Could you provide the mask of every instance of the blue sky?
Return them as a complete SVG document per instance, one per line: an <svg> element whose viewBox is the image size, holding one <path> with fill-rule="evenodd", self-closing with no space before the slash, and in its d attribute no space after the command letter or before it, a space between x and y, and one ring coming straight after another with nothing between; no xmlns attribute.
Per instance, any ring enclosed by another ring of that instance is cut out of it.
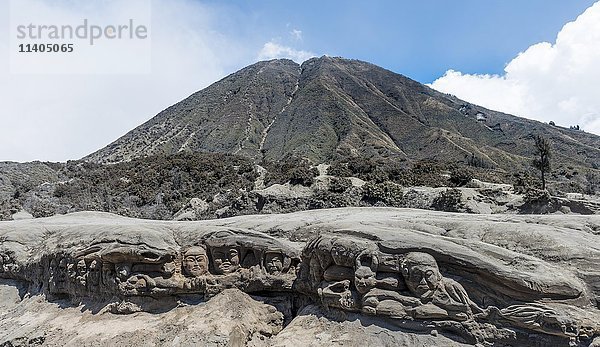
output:
<svg viewBox="0 0 600 347"><path fill-rule="evenodd" d="M60 161L80 158L108 144L169 106L225 76L261 59L290 58L300 62L312 56L329 55L368 61L479 105L517 115L565 126L580 124L585 131L600 133L600 64L600 1L572 0L338 1L309 1L122 0L0 0L0 122L5 130L0 138L0 160L23 161L39 160ZM139 41L119 42L128 46L113 46L101 39L95 47L87 47L85 42L74 40L76 52L70 55L16 54L17 44L34 42L14 40L15 20L45 24L76 24L86 17L104 26L131 17L143 23L145 10L149 10L150 50ZM123 69L106 72L113 62L136 67L150 60L152 68L144 73ZM34 59L35 73L14 72L12 62L28 64L30 57ZM64 73L39 73L45 71L56 71L59 66ZM125 47L131 52L131 56L121 55Z"/></svg>
<svg viewBox="0 0 600 347"><path fill-rule="evenodd" d="M536 42L553 41L564 24L573 20L595 2L590 0L521 0L397 1L318 1L310 0L295 3L282 1L231 1L224 5L222 1L209 1L212 5L218 7L224 18L219 28L223 32L233 35L245 35L250 39L273 38L310 52L365 60L406 75L423 83L430 83L449 69L455 69L467 73L502 73L505 65L520 52ZM302 40L295 41L287 35L292 29L302 30ZM236 23L225 18L233 14L236 19L244 17L245 21Z"/></svg>

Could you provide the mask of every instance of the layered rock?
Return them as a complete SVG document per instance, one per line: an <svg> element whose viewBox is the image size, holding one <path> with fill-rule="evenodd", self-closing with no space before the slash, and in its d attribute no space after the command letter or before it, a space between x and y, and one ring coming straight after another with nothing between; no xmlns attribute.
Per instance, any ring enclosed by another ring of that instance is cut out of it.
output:
<svg viewBox="0 0 600 347"><path fill-rule="evenodd" d="M315 336L330 336L329 344L353 339L359 331L373 344L461 345L588 346L600 335L600 272L597 267L600 260L600 219L596 216L480 216L402 209L352 208L275 215L249 216L202 222L165 222L129 219L108 214L86 213L0 224L0 273L5 311L0 317L0 326L6 327L0 342L38 341L42 344L68 337L71 344L79 344L77 331L72 327L61 333L50 321L67 319L129 324L129 336L121 326L112 333L102 332L90 339L100 346L116 336L123 343L138 343L142 333L128 313L152 325L151 344L184 343L251 345L315 345ZM36 310L52 313L22 321L23 314L35 316ZM161 335L167 321L178 327ZM156 315L166 320L164 324L151 323ZM74 315L74 306L89 313ZM226 317L219 326L212 317ZM190 315L204 316L193 324ZM202 339L193 340L194 333L202 334ZM301 334L311 332L311 339Z"/></svg>

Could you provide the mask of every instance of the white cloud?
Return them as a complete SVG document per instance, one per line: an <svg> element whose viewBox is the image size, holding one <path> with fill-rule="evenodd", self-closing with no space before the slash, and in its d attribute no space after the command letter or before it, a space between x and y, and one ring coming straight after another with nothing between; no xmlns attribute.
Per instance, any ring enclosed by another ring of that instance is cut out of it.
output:
<svg viewBox="0 0 600 347"><path fill-rule="evenodd" d="M230 73L254 62L256 58L267 59L287 57L300 62L311 57L312 53L278 45L274 42L267 43L263 33L254 29L252 18L235 7L216 3L207 4L196 0L136 0L135 2L151 1L151 24L149 30L151 43L150 70L143 68L129 73L115 68L112 73L96 73L24 74L10 73L9 52L17 48L9 29L15 24L9 1L0 1L0 117L0 160L27 161L35 160L60 161L80 158L106 145L152 117L162 110ZM15 0L22 7L30 6L25 12L41 24L63 24L80 23L86 17L98 24L121 24L132 12L136 20L141 19L131 0L105 0L77 2L70 0ZM37 65L38 71L62 69L75 72L106 65L107 55L98 53L75 65L56 56L50 61ZM148 52L140 49L137 55L129 55L129 64L147 64ZM289 27L283 32L293 40L303 37L300 30Z"/></svg>
<svg viewBox="0 0 600 347"><path fill-rule="evenodd" d="M266 60L284 58L290 59L298 63L302 63L304 61L317 55L313 53L308 51L301 50L297 50L287 46L281 45L275 42L272 41L265 43L258 56L258 60Z"/></svg>
<svg viewBox="0 0 600 347"><path fill-rule="evenodd" d="M298 41L302 41L303 37L302 36L302 31L297 29L293 29L290 33L290 34L294 40Z"/></svg>
<svg viewBox="0 0 600 347"><path fill-rule="evenodd" d="M28 161L33 160L63 161L80 158L106 145L167 107L233 71L253 62L260 41L248 43L245 39L223 36L218 30L223 18L227 19L218 7L206 5L192 0L152 0L152 19L150 31L151 47L151 72L146 74L9 74L8 50L17 49L9 44L9 15L8 2L0 0L0 106L0 160ZM126 12L129 1L122 0L83 2L74 2L70 0L26 0L35 3L41 3L52 10L52 16L47 15L45 24L51 24L52 19L99 17L110 19L116 3L119 13ZM48 13L34 14L36 18ZM140 60L146 60L147 56L140 56ZM96 64L94 58L87 63Z"/></svg>
<svg viewBox="0 0 600 347"><path fill-rule="evenodd" d="M589 8L574 21L566 24L558 34L554 44L544 42L533 45L509 62L503 75L467 74L451 70L431 84L434 89L447 93L454 94L460 98L489 108L546 122L553 120L558 125L568 126L578 124L586 131L600 134L600 1Z"/></svg>

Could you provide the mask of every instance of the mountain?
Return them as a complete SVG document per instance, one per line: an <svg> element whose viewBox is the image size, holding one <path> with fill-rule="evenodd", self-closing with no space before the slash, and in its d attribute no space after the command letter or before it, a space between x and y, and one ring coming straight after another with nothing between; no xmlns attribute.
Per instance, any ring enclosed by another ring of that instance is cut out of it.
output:
<svg viewBox="0 0 600 347"><path fill-rule="evenodd" d="M274 60L256 63L228 76L165 110L108 146L80 160L63 163L0 163L0 220L52 215L87 210L111 212L131 217L155 219L206 219L248 214L287 212L312 209L352 206L392 206L481 213L550 213L560 211L587 214L600 212L600 137L580 131L550 125L486 109L436 91L406 77L365 62L327 57L310 59L301 65L289 60ZM552 170L548 177L548 192L538 192L537 172L532 167L535 134L550 139L552 151Z"/></svg>
<svg viewBox="0 0 600 347"><path fill-rule="evenodd" d="M295 91L300 75L300 66L289 60L275 60L251 65L219 81L161 112L156 116L104 148L84 158L89 161L98 162L117 162L157 154L168 154L180 152L215 152L240 154L254 158L258 157L269 127L289 103Z"/></svg>
<svg viewBox="0 0 600 347"><path fill-rule="evenodd" d="M165 110L104 148L82 159L98 163L113 163L152 155L185 152L210 152L238 154L257 160L265 159L275 161L292 154L320 163L353 156L414 161L425 159L464 163L510 171L529 167L534 154L533 137L537 133L551 140L555 163L564 168L598 168L600 164L600 136L555 126L486 109L436 91L411 79L366 62L324 56L311 59L299 65L290 60L273 60L256 63L228 76Z"/></svg>

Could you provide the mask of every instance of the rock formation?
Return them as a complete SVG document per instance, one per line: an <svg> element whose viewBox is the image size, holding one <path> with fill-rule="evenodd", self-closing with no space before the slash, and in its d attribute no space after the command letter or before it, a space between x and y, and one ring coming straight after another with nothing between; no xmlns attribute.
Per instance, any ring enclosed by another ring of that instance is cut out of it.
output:
<svg viewBox="0 0 600 347"><path fill-rule="evenodd" d="M291 292L297 267L300 261L298 254L293 248L268 236L240 230L219 230L212 232L196 232L194 243L179 248L171 247L157 248L146 243L143 238L134 244L126 238L95 238L87 248L56 249L39 255L23 264L13 260L13 253L9 248L2 251L3 277L21 279L30 283L30 288L35 288L53 298L108 300L115 297L123 300L110 306L114 313L128 313L134 311L151 310L154 305L162 305L161 298L193 294L201 294L209 298L228 288L236 288L246 292Z"/></svg>
<svg viewBox="0 0 600 347"><path fill-rule="evenodd" d="M308 284L302 291L317 295L323 306L388 318L400 325L416 329L430 330L433 326L439 331L447 331L459 335L467 341L476 343L495 342L508 342L519 334L514 328L556 337L556 343L563 339L575 344L582 338L588 340L599 333L600 321L590 322L588 312L572 310L564 304L578 301L587 308L596 300L584 293L584 284L576 280L568 283L558 283L546 282L537 286L533 282L523 286L523 278L507 278L495 273L493 264L462 264L463 270L479 272L503 282L501 286L491 281L465 282L467 289L457 281L442 274L432 251L412 251L409 245L381 243L336 233L332 235L322 235L311 241L304 250L299 284ZM469 296L469 292L477 296L478 305ZM449 259L455 267L460 259ZM518 287L522 289L520 294L511 289ZM458 278L459 273L450 274Z"/></svg>
<svg viewBox="0 0 600 347"><path fill-rule="evenodd" d="M354 209L306 211L287 215L250 216L203 222L165 222L137 220L97 213L80 213L58 217L0 223L0 292L5 310L0 316L0 326L6 329L0 336L3 345L54 343L74 332L57 331L43 316L24 321L18 317L35 314L44 305L59 303L60 308L46 308L59 318L74 314L69 308L81 306L81 311L91 311L87 320L133 324L129 315L152 321L145 312L168 319L175 326L195 313L204 317L201 325L193 325L203 338L195 341L190 326L156 336L154 344L181 343L248 345L313 345L317 342L295 336L309 330L314 336L338 329L340 341L362 330L373 344L536 346L593 346L600 341L600 274L597 267L600 256L598 216L571 216L567 221L548 216L475 216L401 209ZM139 334L114 333L123 344L138 343ZM222 327L205 314L226 319ZM108 338L96 336L93 344L106 344ZM354 321L359 320L363 327L351 332ZM503 233L511 233L513 242L499 236ZM16 298L7 288L20 290ZM382 332L388 334L386 338L373 337ZM68 343L79 344L77 335Z"/></svg>

